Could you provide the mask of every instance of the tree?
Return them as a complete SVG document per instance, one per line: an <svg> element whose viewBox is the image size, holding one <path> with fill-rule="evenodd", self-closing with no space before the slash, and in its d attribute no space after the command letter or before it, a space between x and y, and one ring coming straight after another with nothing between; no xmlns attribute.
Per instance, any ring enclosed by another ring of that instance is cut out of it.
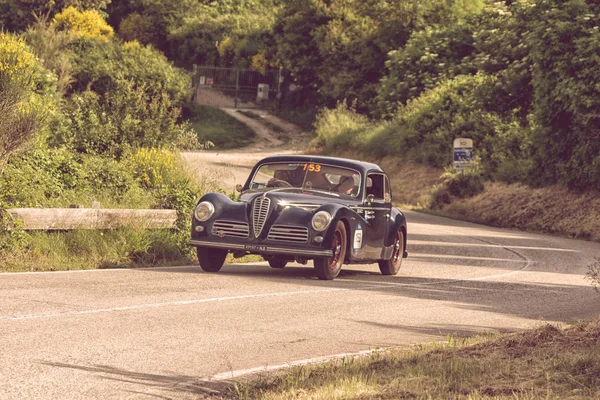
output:
<svg viewBox="0 0 600 400"><path fill-rule="evenodd" d="M73 7L78 10L82 11L89 10L104 10L111 0L12 0L10 1L5 1L0 4L0 30L6 30L14 32L25 30L29 25L35 22L36 17L46 16L50 19L67 7Z"/></svg>
<svg viewBox="0 0 600 400"><path fill-rule="evenodd" d="M600 187L600 2L588 0L553 0L538 2L528 10L529 18L534 95L534 114L536 125L534 144L535 175L538 183L560 182L584 189Z"/></svg>
<svg viewBox="0 0 600 400"><path fill-rule="evenodd" d="M27 143L31 141L43 122L43 114L40 106L36 101L34 90L37 84L36 79L42 68L23 40L6 33L0 33L0 114L3 118L0 118L0 174L9 156L22 149Z"/></svg>

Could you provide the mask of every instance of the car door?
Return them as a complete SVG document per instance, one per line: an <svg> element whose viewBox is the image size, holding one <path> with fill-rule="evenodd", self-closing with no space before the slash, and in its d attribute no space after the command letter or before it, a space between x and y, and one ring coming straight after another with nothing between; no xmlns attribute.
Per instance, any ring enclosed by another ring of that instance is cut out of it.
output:
<svg viewBox="0 0 600 400"><path fill-rule="evenodd" d="M373 195L373 200L369 203L365 199L364 210L364 217L366 224L364 258L373 259L380 259L381 257L385 239L389 231L389 226L391 207L391 190L387 176L380 172L374 172L367 175L366 188L366 196Z"/></svg>

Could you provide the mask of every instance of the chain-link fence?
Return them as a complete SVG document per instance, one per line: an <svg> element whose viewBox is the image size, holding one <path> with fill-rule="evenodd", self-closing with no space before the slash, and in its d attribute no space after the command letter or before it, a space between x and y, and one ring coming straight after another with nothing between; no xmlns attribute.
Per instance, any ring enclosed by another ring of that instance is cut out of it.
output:
<svg viewBox="0 0 600 400"><path fill-rule="evenodd" d="M221 107L246 108L259 108L271 104L276 103L279 97L282 74L280 70L268 70L263 72L254 70L216 67L208 66L194 66L193 82L194 92L194 101L199 104Z"/></svg>

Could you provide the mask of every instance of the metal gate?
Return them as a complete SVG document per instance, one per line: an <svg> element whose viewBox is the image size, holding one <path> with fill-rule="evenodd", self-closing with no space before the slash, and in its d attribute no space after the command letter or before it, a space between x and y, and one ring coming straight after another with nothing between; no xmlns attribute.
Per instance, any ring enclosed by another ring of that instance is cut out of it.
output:
<svg viewBox="0 0 600 400"><path fill-rule="evenodd" d="M276 103L279 96L281 74L281 70L268 70L264 72L246 69L225 68L209 66L195 66L193 75L194 101L198 104L221 107L246 108L259 108Z"/></svg>

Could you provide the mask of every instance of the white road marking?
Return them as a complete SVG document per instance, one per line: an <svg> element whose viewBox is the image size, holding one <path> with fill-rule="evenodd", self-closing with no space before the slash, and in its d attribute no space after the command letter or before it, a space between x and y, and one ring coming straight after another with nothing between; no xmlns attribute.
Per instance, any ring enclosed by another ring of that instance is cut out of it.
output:
<svg viewBox="0 0 600 400"><path fill-rule="evenodd" d="M440 246L453 247L480 247L512 249L539 250L545 251L568 252L579 252L578 250L568 249L525 246L502 245L494 244L459 243L449 242L444 242L421 240L412 240L408 239L407 244L420 245ZM476 240L482 240L481 238Z"/></svg>
<svg viewBox="0 0 600 400"><path fill-rule="evenodd" d="M158 303L151 303L128 306L76 311L61 312L37 314L33 314L17 316L0 316L0 320L20 320L57 317L103 313L121 311L136 310L140 309L165 307L172 306L189 305L213 302L247 299L270 297L279 297L308 294L312 294L352 290L348 288L327 288L329 289L310 290L302 291L269 293L224 297L199 299Z"/></svg>
<svg viewBox="0 0 600 400"><path fill-rule="evenodd" d="M150 270L155 271L168 270L192 268L199 268L198 264L191 264L189 265L170 266L154 267L145 267L123 268L114 268L94 269L74 270L52 271L38 271L16 272L0 272L0 277L4 276L25 275L57 274L80 273L98 273L105 272ZM258 261L259 262L243 263L236 263L234 262L226 265L234 266L237 265L241 266L249 264L254 265L268 265L268 262Z"/></svg>
<svg viewBox="0 0 600 400"><path fill-rule="evenodd" d="M243 376L252 374L270 372L297 366L301 366L320 363L352 357L366 356L369 355L387 350L385 347L380 349L367 350L351 353L345 353L333 355L317 357L309 359L293 361L288 363L270 366L266 366L220 373L203 379L203 380L214 381L220 381L238 378Z"/></svg>
<svg viewBox="0 0 600 400"><path fill-rule="evenodd" d="M299 295L316 294L335 292L381 289L394 286L399 287L413 287L439 285L449 283L454 283L468 281L477 281L502 277L513 275L523 271L529 264L521 269L499 274L485 276L481 277L458 279L449 279L432 282L414 283L405 283L383 282L376 284L344 288L333 288L313 290L286 292L281 292L235 296L189 300L158 303L151 303L128 306L86 310L36 314L32 314L16 316L0 316L0 320L24 320L59 317L84 315L113 312L145 309L206 303L271 297L283 297ZM363 282L365 281L340 278L339 282Z"/></svg>

